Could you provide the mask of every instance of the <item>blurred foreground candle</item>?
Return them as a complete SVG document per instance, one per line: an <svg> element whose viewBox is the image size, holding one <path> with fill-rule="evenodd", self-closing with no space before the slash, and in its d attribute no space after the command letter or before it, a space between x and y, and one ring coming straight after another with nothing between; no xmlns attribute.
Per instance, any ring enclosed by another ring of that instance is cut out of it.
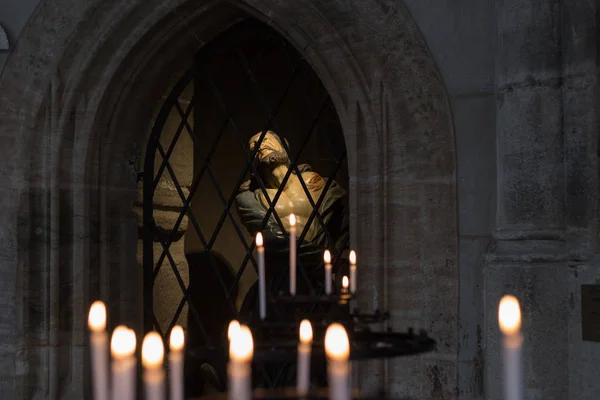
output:
<svg viewBox="0 0 600 400"><path fill-rule="evenodd" d="M136 347L136 337L134 331L124 326L117 326L113 332L111 340L112 366L112 400L132 400L136 398L136 361L134 355Z"/></svg>
<svg viewBox="0 0 600 400"><path fill-rule="evenodd" d="M170 336L169 345L170 352L168 357L169 361L169 374L170 400L184 400L183 379L183 357L184 359L183 350L185 341L184 334L182 327L177 325L172 328Z"/></svg>
<svg viewBox="0 0 600 400"><path fill-rule="evenodd" d="M258 264L259 296L259 309L260 317L263 321L266 316L266 290L265 263L263 241L262 233L258 232L256 236L256 242L258 258Z"/></svg>
<svg viewBox="0 0 600 400"><path fill-rule="evenodd" d="M349 340L345 329L340 323L333 323L327 329L325 337L325 350L328 361L328 373L329 395L330 400L350 400L349 375Z"/></svg>
<svg viewBox="0 0 600 400"><path fill-rule="evenodd" d="M356 288L357 284L356 279L356 254L354 250L352 250L349 255L350 267L350 291L351 295L356 293Z"/></svg>
<svg viewBox="0 0 600 400"><path fill-rule="evenodd" d="M232 320L229 325L228 328L228 341L231 341L232 337L239 332L240 328L241 327L239 322L236 320Z"/></svg>
<svg viewBox="0 0 600 400"><path fill-rule="evenodd" d="M504 383L504 400L522 400L522 372L521 351L523 338L520 332L521 322L521 314L519 302L514 296L507 295L502 298L499 305L498 317L500 328L503 334Z"/></svg>
<svg viewBox="0 0 600 400"><path fill-rule="evenodd" d="M292 213L289 218L290 228L289 234L290 236L289 250L290 264L290 293L293 297L296 293L296 280L297 276L296 259L296 216Z"/></svg>
<svg viewBox="0 0 600 400"><path fill-rule="evenodd" d="M96 301L92 305L89 312L88 325L91 332L90 336L91 354L93 382L94 400L109 400L109 382L108 375L109 371L108 360L108 336L106 330L106 309L104 303L100 301Z"/></svg>
<svg viewBox="0 0 600 400"><path fill-rule="evenodd" d="M342 293L348 293L348 289L349 285L348 278L347 276L343 276L342 281Z"/></svg>
<svg viewBox="0 0 600 400"><path fill-rule="evenodd" d="M310 385L310 368L311 352L313 335L311 323L306 319L301 321L299 331L300 341L298 345L297 372L297 391L299 395L305 395L308 393Z"/></svg>
<svg viewBox="0 0 600 400"><path fill-rule="evenodd" d="M237 333L233 335L230 342L229 353L230 359L227 367L229 388L228 397L231 400L249 400L252 398L251 373L251 362L253 355L253 341L252 334L247 326L242 325Z"/></svg>
<svg viewBox="0 0 600 400"><path fill-rule="evenodd" d="M161 336L156 332L149 332L145 337L142 344L142 362L144 369L143 378L145 390L145 400L163 400L165 395L163 362L164 360L164 346Z"/></svg>
<svg viewBox="0 0 600 400"><path fill-rule="evenodd" d="M331 255L329 250L325 250L324 254L325 272L325 294L330 295L332 291L332 272L331 259Z"/></svg>

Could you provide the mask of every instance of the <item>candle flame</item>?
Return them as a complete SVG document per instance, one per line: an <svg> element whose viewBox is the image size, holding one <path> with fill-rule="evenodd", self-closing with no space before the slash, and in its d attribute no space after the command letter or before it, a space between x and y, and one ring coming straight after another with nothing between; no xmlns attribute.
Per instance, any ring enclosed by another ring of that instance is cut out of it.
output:
<svg viewBox="0 0 600 400"><path fill-rule="evenodd" d="M162 365L164 357L164 347L162 339L160 335L156 332L149 332L145 337L142 344L142 362L144 367L149 368L156 367Z"/></svg>
<svg viewBox="0 0 600 400"><path fill-rule="evenodd" d="M231 338L229 351L231 360L239 362L248 362L252 359L253 355L253 339L252 334L249 328L245 325L241 325L239 331Z"/></svg>
<svg viewBox="0 0 600 400"><path fill-rule="evenodd" d="M505 335L512 335L519 332L521 325L521 312L519 302L515 296L505 295L501 300L499 305L498 316L500 328Z"/></svg>
<svg viewBox="0 0 600 400"><path fill-rule="evenodd" d="M342 281L342 288L346 290L348 289L349 285L349 280L347 276L343 276Z"/></svg>
<svg viewBox="0 0 600 400"><path fill-rule="evenodd" d="M353 249L351 252L350 250L349 258L350 264L356 264L356 259L357 261L356 254L356 253Z"/></svg>
<svg viewBox="0 0 600 400"><path fill-rule="evenodd" d="M170 335L169 346L171 351L181 351L184 345L185 341L183 327L177 325L172 328Z"/></svg>
<svg viewBox="0 0 600 400"><path fill-rule="evenodd" d="M99 301L95 301L90 308L88 319L88 323L89 327L93 332L97 332L104 331L106 327L106 308L103 302Z"/></svg>
<svg viewBox="0 0 600 400"><path fill-rule="evenodd" d="M241 328L240 323L236 320L232 320L229 325L228 328L228 340L231 341L234 335L235 335L239 332Z"/></svg>
<svg viewBox="0 0 600 400"><path fill-rule="evenodd" d="M331 262L331 254L329 250L325 250L324 255L324 261L326 264L330 264Z"/></svg>
<svg viewBox="0 0 600 400"><path fill-rule="evenodd" d="M136 336L134 331L130 329L125 326L121 325L116 327L112 335L111 342L111 352L114 358L123 358L133 356L136 348Z"/></svg>
<svg viewBox="0 0 600 400"><path fill-rule="evenodd" d="M341 360L339 361L347 360L349 356L349 341L347 333L344 327L338 323L333 323L326 329L325 340L325 349L327 357L332 360Z"/></svg>
<svg viewBox="0 0 600 400"><path fill-rule="evenodd" d="M263 239L262 232L261 234L260 232L256 234L256 245L259 247L263 246Z"/></svg>
<svg viewBox="0 0 600 400"><path fill-rule="evenodd" d="M303 343L311 343L313 338L313 333L311 324L309 320L305 319L303 320L302 320L300 324L299 333L300 341Z"/></svg>
<svg viewBox="0 0 600 400"><path fill-rule="evenodd" d="M290 214L289 218L289 222L291 227L295 227L296 223L296 218L294 214L292 214L294 213Z"/></svg>

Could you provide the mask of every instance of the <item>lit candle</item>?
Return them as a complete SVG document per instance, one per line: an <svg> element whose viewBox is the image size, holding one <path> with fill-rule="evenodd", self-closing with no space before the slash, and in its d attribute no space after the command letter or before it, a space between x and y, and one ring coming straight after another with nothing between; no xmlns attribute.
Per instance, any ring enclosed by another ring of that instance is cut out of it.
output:
<svg viewBox="0 0 600 400"><path fill-rule="evenodd" d="M232 320L229 325L228 328L228 341L231 341L232 337L239 332L240 328L241 327L239 322L236 320Z"/></svg>
<svg viewBox="0 0 600 400"><path fill-rule="evenodd" d="M263 321L266 316L266 298L265 263L264 254L263 239L262 235L259 231L256 236L256 242L258 258L258 264L259 274L258 278L259 282L259 309L260 317Z"/></svg>
<svg viewBox="0 0 600 400"><path fill-rule="evenodd" d="M347 276L343 276L342 281L342 293L348 293L348 289L349 285L348 278Z"/></svg>
<svg viewBox="0 0 600 400"><path fill-rule="evenodd" d="M329 250L325 250L324 254L325 272L325 291L327 295L331 294L332 290L332 272L331 259L331 255Z"/></svg>
<svg viewBox="0 0 600 400"><path fill-rule="evenodd" d="M328 361L328 373L329 395L330 400L350 400L349 375L349 340L345 329L340 323L333 323L327 329L325 337L325 350Z"/></svg>
<svg viewBox="0 0 600 400"><path fill-rule="evenodd" d="M350 293L355 294L356 292L357 281L356 274L356 254L354 250L352 250L349 255L350 267Z"/></svg>
<svg viewBox="0 0 600 400"><path fill-rule="evenodd" d="M504 380L504 390L505 400L522 400L522 377L521 350L523 338L520 332L521 320L521 314L519 302L514 296L507 295L501 299L498 313L499 325L503 335Z"/></svg>
<svg viewBox="0 0 600 400"><path fill-rule="evenodd" d="M161 336L156 332L149 332L145 337L142 344L142 362L144 369L143 378L145 390L145 400L164 400L164 372L163 368L164 354L164 346Z"/></svg>
<svg viewBox="0 0 600 400"><path fill-rule="evenodd" d="M289 218L290 230L289 229L290 241L289 247L290 265L290 293L293 297L296 293L296 278L297 274L296 267L296 216L292 213Z"/></svg>
<svg viewBox="0 0 600 400"><path fill-rule="evenodd" d="M299 395L305 395L308 393L310 384L310 369L311 351L313 335L311 323L306 319L301 321L299 331L300 341L298 345L297 372L297 391Z"/></svg>
<svg viewBox="0 0 600 400"><path fill-rule="evenodd" d="M136 337L134 331L124 326L118 326L114 331L111 339L112 367L112 400L132 400L136 398L136 361L134 357L136 346Z"/></svg>
<svg viewBox="0 0 600 400"><path fill-rule="evenodd" d="M185 341L184 332L181 326L177 325L172 328L170 335L169 346L170 350L168 360L169 358L169 380L170 400L184 400L183 379L183 350Z"/></svg>
<svg viewBox="0 0 600 400"><path fill-rule="evenodd" d="M88 325L91 332L90 339L93 382L94 400L109 400L108 392L109 384L108 374L109 369L108 362L108 336L106 330L106 309L104 304L100 301L95 301L90 308L88 320Z"/></svg>
<svg viewBox="0 0 600 400"><path fill-rule="evenodd" d="M230 342L229 353L230 359L227 367L229 388L228 397L231 400L250 400L252 396L251 377L251 362L253 355L253 340L251 332L247 326L242 325L237 333L233 335Z"/></svg>

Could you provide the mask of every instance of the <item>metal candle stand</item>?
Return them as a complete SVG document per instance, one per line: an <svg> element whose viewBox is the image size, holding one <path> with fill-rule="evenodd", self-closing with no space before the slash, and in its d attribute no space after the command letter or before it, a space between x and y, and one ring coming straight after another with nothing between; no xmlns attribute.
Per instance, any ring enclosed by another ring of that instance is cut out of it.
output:
<svg viewBox="0 0 600 400"><path fill-rule="evenodd" d="M346 329L350 344L350 360L380 359L413 355L433 351L437 343L423 330L416 333L410 328L405 332L394 332L391 327L383 329L385 322L389 320L389 313L376 310L372 313L362 313L356 307L350 312L350 303L354 296L348 293L328 295L300 295L292 296L282 294L268 298L267 315L264 321L260 319L258 310L240 321L250 327L254 340L253 370L255 378L260 379L261 374L256 370L270 364L283 374L286 365L294 369L297 358L299 326L302 319L307 319L312 323L313 337L311 363L311 375L318 381L326 375L324 340L326 329L333 322L341 323ZM318 387L302 397L297 394L292 379L281 378L279 387L271 389L258 387L253 392L253 399L278 400L300 399L307 400L328 399L326 382L316 382ZM225 348L213 348L198 349L206 356L210 354L226 354ZM216 393L201 398L204 400L228 400L227 393ZM353 393L351 398L366 400L357 393ZM384 400L386 396L378 396L377 399ZM374 330L378 324L382 330Z"/></svg>
<svg viewBox="0 0 600 400"><path fill-rule="evenodd" d="M410 327L406 332L393 332L391 326L381 331L372 330L372 325L383 325L389 318L389 313L378 310L370 314L360 312L356 307L350 313L350 302L354 296L350 294L338 294L340 295L319 296L301 295L291 296L281 295L269 300L267 319L263 320L254 317L249 324L255 338L255 346L254 359L258 361L270 361L295 362L297 355L298 329L301 319L308 318L313 326L313 340L312 353L315 358L324 358L324 337L327 327L335 321L345 326L350 342L350 360L378 359L412 355L435 350L436 342L423 330L416 334Z"/></svg>

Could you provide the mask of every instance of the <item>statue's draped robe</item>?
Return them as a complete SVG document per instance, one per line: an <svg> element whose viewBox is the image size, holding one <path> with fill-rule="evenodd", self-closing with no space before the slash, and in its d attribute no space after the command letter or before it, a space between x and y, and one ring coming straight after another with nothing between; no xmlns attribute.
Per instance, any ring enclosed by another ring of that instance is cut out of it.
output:
<svg viewBox="0 0 600 400"><path fill-rule="evenodd" d="M312 223L316 226L314 237L307 243L301 243L301 247L309 244L316 248L333 247L339 248L347 246L348 228L348 221L345 203L346 192L336 181L332 181L324 196L323 200L319 206L318 211L333 243L327 243L327 236L323 227L315 216ZM257 232L262 232L266 242L277 247L287 247L287 242L285 237L272 212L267 221L265 227L261 229L268 210L262 205L259 199L261 191L256 182L250 181L236 197L236 205L238 213L243 224L251 235L255 236ZM302 172L309 171L310 167L303 165ZM324 178L326 186L328 178ZM299 237L301 232L297 232Z"/></svg>

